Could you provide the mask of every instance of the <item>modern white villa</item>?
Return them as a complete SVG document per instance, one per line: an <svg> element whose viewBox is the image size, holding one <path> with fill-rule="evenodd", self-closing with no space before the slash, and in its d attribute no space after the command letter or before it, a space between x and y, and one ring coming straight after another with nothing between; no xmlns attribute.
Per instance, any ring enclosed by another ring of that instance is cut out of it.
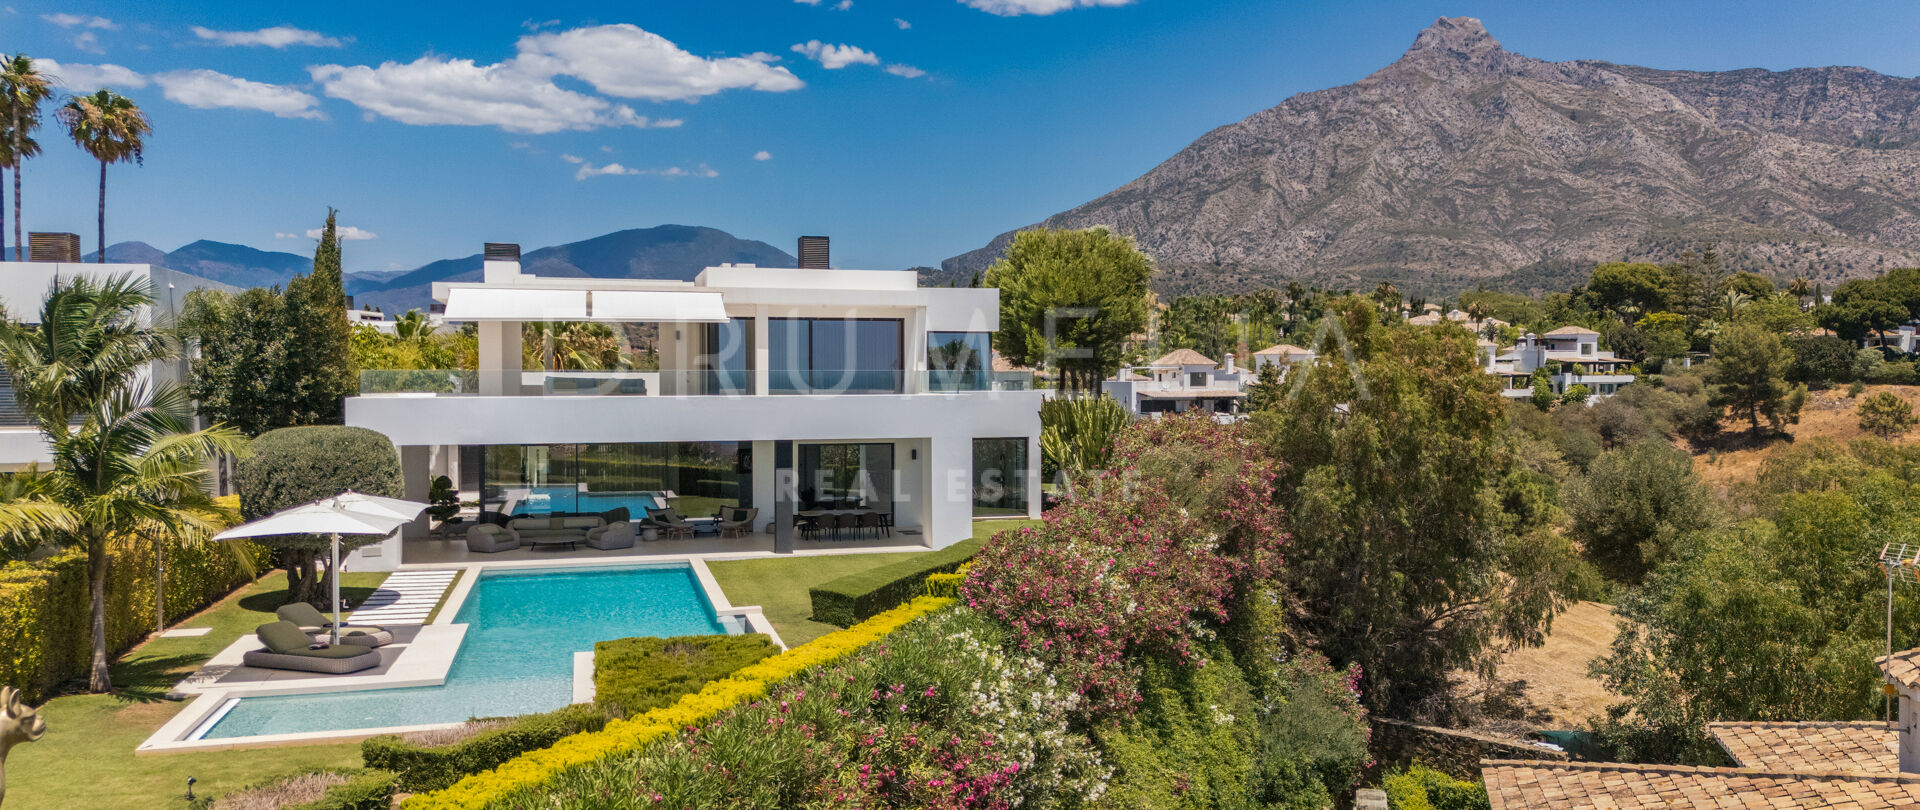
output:
<svg viewBox="0 0 1920 810"><path fill-rule="evenodd" d="M710 543L717 549L763 544L780 553L832 541L820 526L848 525L848 533L893 544L938 548L969 538L977 516L1039 516L1038 391L994 381L990 335L1000 326L997 289L919 287L914 272L829 269L823 241L802 248L803 268L726 265L705 268L692 282L542 277L522 273L517 245L488 244L482 281L433 285L447 322L477 324L477 371L363 371L361 394L345 401L345 423L382 432L399 447L409 499L425 500L432 477L446 474L461 491L478 493L482 520L549 519L614 522L669 502L686 518L740 519L751 508L750 524ZM659 371L523 370L523 323L582 322L656 325ZM457 534L430 538L424 518L397 538L356 551L352 569L375 570L410 563L481 559L488 545ZM684 545L642 539L637 552ZM701 523L699 535L718 534L717 523Z"/></svg>
<svg viewBox="0 0 1920 810"><path fill-rule="evenodd" d="M1238 369L1233 354L1226 355L1224 367L1194 350L1182 348L1169 352L1145 365L1122 368L1114 378L1102 382L1102 390L1132 413L1139 416L1166 413L1181 413L1196 409L1223 416L1242 412L1246 395L1245 386L1253 376Z"/></svg>
<svg viewBox="0 0 1920 810"><path fill-rule="evenodd" d="M129 276L138 281L151 282L156 299L155 306L144 316L148 323L170 321L184 304L186 294L199 288L238 292L235 287L150 264L78 263L77 238L71 252L49 257L40 250L40 259L23 262L0 261L0 304L13 317L31 321L40 310L43 301L55 280L82 277L102 280L116 276ZM0 472L13 472L35 463L45 466L52 459L40 433L29 425L16 400L10 379L0 372ZM186 359L151 366L151 380L178 383L187 379ZM37 251L48 241L35 239ZM34 233L35 237L64 235Z"/></svg>
<svg viewBox="0 0 1920 810"><path fill-rule="evenodd" d="M1534 370L1558 363L1558 371L1550 379L1554 394L1563 394L1572 385L1586 385L1593 399L1609 397L1636 378L1628 370L1632 362L1598 348L1599 333L1581 327L1565 326L1537 336L1530 333L1523 336L1519 344L1501 353L1484 354L1487 371L1503 378L1503 396L1522 400L1530 395Z"/></svg>

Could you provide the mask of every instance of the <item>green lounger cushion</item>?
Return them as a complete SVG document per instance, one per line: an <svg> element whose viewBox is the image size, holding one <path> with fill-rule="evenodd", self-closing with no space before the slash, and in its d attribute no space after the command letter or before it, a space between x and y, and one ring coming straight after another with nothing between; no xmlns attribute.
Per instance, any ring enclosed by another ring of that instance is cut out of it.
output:
<svg viewBox="0 0 1920 810"><path fill-rule="evenodd" d="M314 641L296 625L284 620L263 624L256 628L256 634L267 651L278 654L323 658L352 658L367 653L367 648L359 646L332 646L316 650L310 648Z"/></svg>
<svg viewBox="0 0 1920 810"><path fill-rule="evenodd" d="M291 622L301 627L328 627L331 621L331 617L306 602L296 602L279 607L275 612L279 619ZM343 630L351 626L365 629L371 632L382 628L366 625L353 625L344 621L340 624Z"/></svg>

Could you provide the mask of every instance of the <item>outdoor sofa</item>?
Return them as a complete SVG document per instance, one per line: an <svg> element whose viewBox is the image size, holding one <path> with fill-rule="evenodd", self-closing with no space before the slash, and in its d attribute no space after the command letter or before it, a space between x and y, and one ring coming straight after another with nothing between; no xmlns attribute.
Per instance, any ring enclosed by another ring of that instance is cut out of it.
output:
<svg viewBox="0 0 1920 810"><path fill-rule="evenodd" d="M297 602L280 607L276 612L278 618L296 625L316 641L329 640L331 636L332 624L327 616L308 603ZM368 647L380 647L393 641L392 633L385 628L369 625L354 625L342 622L339 626L341 644Z"/></svg>
<svg viewBox="0 0 1920 810"><path fill-rule="evenodd" d="M367 647L352 645L329 646L316 642L296 624L282 620L260 625L255 631L264 648L244 653L243 664L251 667L331 674L345 674L375 667L382 663L379 652Z"/></svg>
<svg viewBox="0 0 1920 810"><path fill-rule="evenodd" d="M516 549L521 546L520 538L511 527L498 525L493 523L479 523L470 528L466 534L467 549L471 552L482 552L489 553L506 551Z"/></svg>

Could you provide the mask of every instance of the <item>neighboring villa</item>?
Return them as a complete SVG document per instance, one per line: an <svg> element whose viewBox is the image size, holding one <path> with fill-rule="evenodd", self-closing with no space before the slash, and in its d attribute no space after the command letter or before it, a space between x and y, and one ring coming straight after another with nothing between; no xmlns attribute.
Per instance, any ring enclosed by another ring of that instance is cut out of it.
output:
<svg viewBox="0 0 1920 810"><path fill-rule="evenodd" d="M1272 346L1253 353L1254 362L1252 368L1255 376L1269 365L1278 365L1284 371L1292 365L1310 363L1317 357L1316 353L1304 348L1285 343Z"/></svg>
<svg viewBox="0 0 1920 810"><path fill-rule="evenodd" d="M1683 810L1728 807L1729 796L1748 797L1740 806L1779 808L1852 808L1856 810L1887 810L1920 806L1920 705L1920 648L1877 659L1878 668L1899 695L1898 721L1770 722L1712 722L1706 728L1736 767L1721 768L1644 764L1487 760L1480 763L1492 810L1550 807L1565 808L1663 807Z"/></svg>
<svg viewBox="0 0 1920 810"><path fill-rule="evenodd" d="M0 303L11 316L29 321L37 316L46 296L56 278L69 279L80 277L101 280L120 275L151 283L156 301L153 309L144 314L148 322L173 320L191 290L204 289L238 292L235 287L150 264L80 263L77 237L65 234L37 234L32 234L29 262L0 262ZM0 472L13 472L35 463L45 466L52 460L43 436L21 412L9 378L0 372ZM161 382L184 383L187 376L187 360L152 364L148 379Z"/></svg>
<svg viewBox="0 0 1920 810"><path fill-rule="evenodd" d="M1227 354L1224 370L1217 363L1194 350L1182 348L1172 351L1145 365L1122 368L1114 379L1102 381L1102 389L1135 415L1143 416L1166 413L1181 413L1196 409L1219 415L1241 414L1245 404L1246 384L1252 381L1252 375L1237 370L1233 354Z"/></svg>
<svg viewBox="0 0 1920 810"><path fill-rule="evenodd" d="M1565 326L1538 336L1529 333L1523 336L1520 344L1501 353L1487 352L1492 344L1481 340L1482 359L1488 372L1503 377L1503 396L1522 400L1530 395L1534 370L1558 363L1558 372L1550 377L1552 391L1558 396L1574 385L1585 385L1594 399L1609 397L1636 378L1629 370L1631 362L1598 348L1599 333L1579 327Z"/></svg>
<svg viewBox="0 0 1920 810"><path fill-rule="evenodd" d="M1407 324L1419 326L1430 326L1445 322L1460 323L1476 334L1485 334L1488 327L1505 328L1511 324L1495 318L1474 319L1469 313L1456 309L1443 314L1436 311L1430 311L1407 319ZM1434 305L1428 305L1430 310L1438 310Z"/></svg>
<svg viewBox="0 0 1920 810"><path fill-rule="evenodd" d="M517 244L487 244L482 281L433 284L447 322L478 324L478 371L364 371L360 395L345 401L345 423L385 433L399 448L409 499L425 500L430 479L446 474L460 491L477 492L484 517L645 515L645 509L669 500L688 519L751 508L751 533L772 533L774 550L792 550L798 513L876 513L885 518L892 543L939 548L969 538L976 516L1039 517L1039 391L994 372L991 337L999 325L999 292L991 288L919 288L915 272L828 269L825 239L802 239L802 268L771 268L725 264L704 269L693 281L543 277L522 273ZM523 322L657 323L659 371L521 371ZM397 538L357 551L356 571L429 559L460 539L427 540L424 519Z"/></svg>

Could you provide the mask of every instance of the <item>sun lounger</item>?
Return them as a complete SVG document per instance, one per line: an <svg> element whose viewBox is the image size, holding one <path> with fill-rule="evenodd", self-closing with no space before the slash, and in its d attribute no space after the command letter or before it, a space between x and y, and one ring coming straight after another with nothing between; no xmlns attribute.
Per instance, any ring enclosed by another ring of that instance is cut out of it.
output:
<svg viewBox="0 0 1920 810"><path fill-rule="evenodd" d="M294 624L317 641L330 639L332 626L329 617L307 603L297 602L280 607L276 612L277 618ZM390 643L393 639L391 632L384 628L370 625L354 625L343 622L340 626L340 644L368 647L378 647Z"/></svg>
<svg viewBox="0 0 1920 810"><path fill-rule="evenodd" d="M323 646L319 649L311 649L316 643L295 624L283 620L260 625L255 631L264 648L244 653L243 664L253 667L333 674L345 674L378 666L381 662L380 653L357 645Z"/></svg>

